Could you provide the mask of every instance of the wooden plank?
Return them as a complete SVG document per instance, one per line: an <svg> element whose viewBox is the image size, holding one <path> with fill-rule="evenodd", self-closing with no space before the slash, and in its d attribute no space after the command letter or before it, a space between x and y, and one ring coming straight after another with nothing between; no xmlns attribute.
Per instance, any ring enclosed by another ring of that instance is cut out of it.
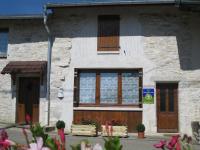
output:
<svg viewBox="0 0 200 150"><path fill-rule="evenodd" d="M76 124L80 124L82 119L87 120L91 120L95 121L101 125L105 124L107 120L108 121L112 121L113 120L118 121L128 126L128 132L136 132L136 128L137 124L141 123L142 121L142 112L136 111L114 111L96 110L74 110L74 121L72 121Z"/></svg>

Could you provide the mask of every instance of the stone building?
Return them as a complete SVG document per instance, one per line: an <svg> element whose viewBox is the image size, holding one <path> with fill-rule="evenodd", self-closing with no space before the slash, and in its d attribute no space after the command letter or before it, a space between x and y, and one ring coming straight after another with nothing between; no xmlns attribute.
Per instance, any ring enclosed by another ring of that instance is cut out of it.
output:
<svg viewBox="0 0 200 150"><path fill-rule="evenodd" d="M191 134L191 121L200 121L200 47L200 13L196 7L188 7L185 5L182 7L175 6L175 2L158 0L158 1L142 3L133 1L128 3L98 3L62 4L47 4L47 9L54 10L48 14L47 26L51 34L47 34L43 20L44 16L23 16L1 17L0 22L0 67L1 71L0 80L0 122L13 123L24 123L25 114L30 114L35 122L40 122L44 125L53 125L58 120L63 120L66 122L67 130L70 130L72 122L79 123L83 120L93 120L103 124L107 121L114 120L123 124L128 125L129 132L135 132L136 125L141 122L145 123L147 133L151 134L167 132L178 132ZM50 67L48 55L52 49L51 63ZM50 80L48 80L48 72L51 66ZM48 86L50 89L50 97L48 98Z"/></svg>

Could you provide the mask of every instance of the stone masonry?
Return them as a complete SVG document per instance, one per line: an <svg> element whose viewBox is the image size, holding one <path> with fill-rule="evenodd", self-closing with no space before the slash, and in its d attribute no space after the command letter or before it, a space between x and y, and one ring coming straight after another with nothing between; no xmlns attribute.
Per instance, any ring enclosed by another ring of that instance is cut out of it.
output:
<svg viewBox="0 0 200 150"><path fill-rule="evenodd" d="M131 8L132 7L125 8L116 7L111 9L107 8L101 8L97 9L93 8L88 9L84 8L68 9L57 9L48 22L54 39L52 58L51 85L51 95L50 120L52 125L59 119L65 120L68 131L73 120L73 100L74 68L134 68L143 67L143 86L150 86L155 88L156 82L179 82L178 106L179 116L179 129L181 133L186 133L191 134L191 121L200 121L200 78L199 80L200 72L200 37L199 39L200 31L200 14L193 12L184 12L180 11L176 8L166 7L161 8L157 7ZM0 20L0 27L9 27L9 38L8 55L7 59L0 59L0 70L11 60L47 60L47 37L42 20L14 20L10 21ZM120 49L119 54L105 54L97 53L97 16L100 14L119 14L121 19L120 24ZM15 106L16 108L15 88L11 88L11 79L9 75L0 75L0 122L15 122ZM156 97L153 105L143 104L143 121L147 129L147 133L152 134L157 133L156 112ZM43 96L40 100L40 119L43 124L47 124L47 102ZM64 98L60 100L57 96L60 88L64 89Z"/></svg>

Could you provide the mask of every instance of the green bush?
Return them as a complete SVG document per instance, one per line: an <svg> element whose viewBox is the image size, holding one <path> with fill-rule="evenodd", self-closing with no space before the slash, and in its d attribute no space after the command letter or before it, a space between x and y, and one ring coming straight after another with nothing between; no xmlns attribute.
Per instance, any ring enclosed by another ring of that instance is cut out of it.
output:
<svg viewBox="0 0 200 150"><path fill-rule="evenodd" d="M65 122L61 120L58 120L56 124L56 128L58 129L62 129L63 128L64 130L65 126Z"/></svg>
<svg viewBox="0 0 200 150"><path fill-rule="evenodd" d="M119 137L108 137L110 138L105 139L107 138L104 138L104 143L105 141L104 146L105 150L122 150L122 147L124 146L121 145Z"/></svg>
<svg viewBox="0 0 200 150"><path fill-rule="evenodd" d="M43 139L43 141L47 141L46 140L48 136L49 135L45 134L44 130L44 126L43 128L39 123L35 123L37 124L32 125L30 129L33 137L35 139L38 137L42 137Z"/></svg>
<svg viewBox="0 0 200 150"><path fill-rule="evenodd" d="M144 132L145 131L145 127L144 124L140 123L142 124L138 124L136 128L138 132Z"/></svg>

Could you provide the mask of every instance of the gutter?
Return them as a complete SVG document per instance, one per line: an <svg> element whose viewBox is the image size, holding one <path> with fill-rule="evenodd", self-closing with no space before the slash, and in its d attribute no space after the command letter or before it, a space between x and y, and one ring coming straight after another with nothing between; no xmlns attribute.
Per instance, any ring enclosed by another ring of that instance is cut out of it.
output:
<svg viewBox="0 0 200 150"><path fill-rule="evenodd" d="M14 20L29 19L43 19L43 15L39 14L35 14L37 15L9 15L7 16L5 15L6 16L0 15L0 20Z"/></svg>
<svg viewBox="0 0 200 150"><path fill-rule="evenodd" d="M47 123L49 126L50 122L50 83L51 67L51 61L52 51L52 47L53 43L52 36L50 29L47 23L48 19L48 15L47 8L48 7L44 6L43 14L44 20L44 25L48 35L48 46L47 61L47 87L46 98L48 101L48 110Z"/></svg>
<svg viewBox="0 0 200 150"><path fill-rule="evenodd" d="M112 1L108 2L110 1L105 2L107 1L99 2L91 2L75 3L48 3L46 4L47 8L51 8L68 7L82 7L86 6L84 7L91 6L109 6L126 5L148 5L146 4L153 5L159 5L163 4L168 5L166 4L171 5L172 5L176 3L176 0L159 0L161 1L157 0L136 0L132 1L130 0L126 0L128 1L124 1L114 2Z"/></svg>

